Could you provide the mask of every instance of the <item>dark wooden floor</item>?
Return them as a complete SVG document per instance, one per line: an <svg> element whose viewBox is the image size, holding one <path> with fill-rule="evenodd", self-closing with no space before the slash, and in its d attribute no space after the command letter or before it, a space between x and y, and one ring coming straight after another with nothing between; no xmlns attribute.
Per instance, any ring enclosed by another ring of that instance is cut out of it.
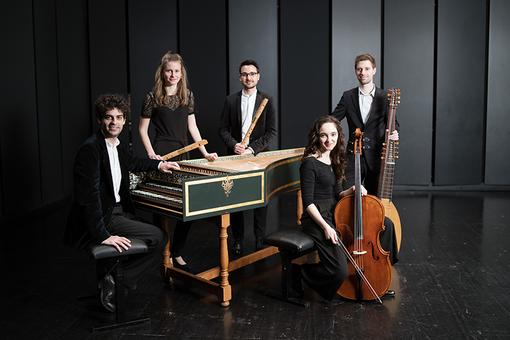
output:
<svg viewBox="0 0 510 340"><path fill-rule="evenodd" d="M233 301L229 308L220 307L215 297L200 291L187 290L177 285L171 288L163 283L157 268L148 273L131 297L132 312L150 316L151 323L99 333L90 333L91 326L111 321L113 315L103 311L95 300L78 301L77 297L94 292L94 264L84 255L60 244L66 215L63 207L23 221L7 222L1 244L0 339L129 339L152 338L187 339L311 339L370 338L494 339L510 337L510 193L400 192L393 198L401 216L404 234L399 263L393 269L392 287L398 295L393 299L385 300L383 305L343 301L327 302L307 289L306 298L312 304L306 309L275 300L265 295L266 290L279 290L279 256L275 256L230 274L230 281L233 286ZM198 270L212 266L217 256L217 228L210 222L195 223L191 233L186 256ZM294 198L289 194L270 204L273 217L269 232L281 225L289 228L294 218Z"/></svg>

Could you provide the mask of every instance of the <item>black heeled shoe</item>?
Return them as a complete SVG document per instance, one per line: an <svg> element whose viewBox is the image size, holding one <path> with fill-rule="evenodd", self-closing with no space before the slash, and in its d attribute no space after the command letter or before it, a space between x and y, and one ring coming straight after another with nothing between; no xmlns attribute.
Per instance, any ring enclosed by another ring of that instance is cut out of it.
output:
<svg viewBox="0 0 510 340"><path fill-rule="evenodd" d="M396 294L394 290L389 289L383 296L384 297L395 297Z"/></svg>
<svg viewBox="0 0 510 340"><path fill-rule="evenodd" d="M192 273L192 269L189 263L183 264L179 264L175 258L172 259L173 265L173 267L184 271Z"/></svg>

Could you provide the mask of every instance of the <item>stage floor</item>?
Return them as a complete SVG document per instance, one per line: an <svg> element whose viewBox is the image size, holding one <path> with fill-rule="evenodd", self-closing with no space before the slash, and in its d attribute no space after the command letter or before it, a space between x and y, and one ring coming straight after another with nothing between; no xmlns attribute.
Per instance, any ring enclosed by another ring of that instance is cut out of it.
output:
<svg viewBox="0 0 510 340"><path fill-rule="evenodd" d="M232 305L226 309L219 305L216 297L199 290L187 289L177 282L173 287L163 283L158 268L150 271L130 296L130 311L135 315L144 315L152 318L150 323L98 333L89 332L92 326L113 321L114 315L103 311L96 300L77 300L79 296L91 294L95 288L94 263L85 255L62 244L66 207L61 206L49 212L5 223L0 247L2 272L0 291L0 339L86 339L105 338L126 339L157 338L180 339L338 339L345 338L408 339L412 338L455 339L485 339L510 338L510 192L396 192L393 200L400 214L403 236L399 262L393 268L392 288L396 291L396 297L384 300L384 305L368 302L359 303L341 300L327 302L306 287L305 299L311 303L307 309L267 297L266 291L280 291L280 262L278 254L230 274L229 278L233 291ZM216 264L218 248L217 229L211 221L200 221L193 224L185 254L198 272ZM268 232L293 226L295 218L295 199L292 193L283 195L271 203ZM251 229L246 228L246 248L253 248Z"/></svg>

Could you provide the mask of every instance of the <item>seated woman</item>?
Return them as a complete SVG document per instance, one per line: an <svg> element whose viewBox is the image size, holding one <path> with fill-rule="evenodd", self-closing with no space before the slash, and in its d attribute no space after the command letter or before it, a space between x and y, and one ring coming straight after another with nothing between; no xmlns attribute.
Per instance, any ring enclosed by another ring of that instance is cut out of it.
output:
<svg viewBox="0 0 510 340"><path fill-rule="evenodd" d="M298 282L301 275L305 283L325 299L331 300L336 294L337 290L347 275L347 266L345 254L338 245L341 241L335 229L333 218L333 210L338 201L338 197L352 193L352 188L341 192L341 185L345 167L345 141L339 121L332 116L322 116L315 121L308 135L308 144L305 149L300 171L301 188L304 212L301 220L303 231L313 239L320 259L319 263L302 265L300 269L294 265L293 274L297 276L294 281L297 285L294 290L301 290Z"/></svg>
<svg viewBox="0 0 510 340"><path fill-rule="evenodd" d="M334 219L334 209L339 198L354 193L354 186L342 191L342 183L346 163L345 152L345 141L339 121L332 116L322 116L315 121L308 135L308 144L305 149L300 170L301 189L304 212L301 220L303 231L313 239L321 262L299 266L294 265L292 270L294 277L294 289L297 293L302 294L301 279L325 299L330 300L335 296L338 289L347 275L347 266L346 257L342 248L338 246L341 241L335 227ZM394 238L383 236L393 235L392 225L385 222L386 230L381 236L381 243L384 249L395 249ZM392 263L396 262L396 254L392 251ZM367 195L366 189L361 185L362 195ZM393 295L393 290L388 294Z"/></svg>

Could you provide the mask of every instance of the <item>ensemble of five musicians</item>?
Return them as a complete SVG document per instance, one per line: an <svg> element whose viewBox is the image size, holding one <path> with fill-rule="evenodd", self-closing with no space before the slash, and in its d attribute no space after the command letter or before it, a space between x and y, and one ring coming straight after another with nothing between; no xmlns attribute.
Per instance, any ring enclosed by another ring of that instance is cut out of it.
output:
<svg viewBox="0 0 510 340"><path fill-rule="evenodd" d="M94 102L98 131L86 140L79 149L74 164L74 195L65 237L67 243L85 249L100 244L111 245L121 252L130 247L130 238L139 238L147 243L150 252L130 257L124 264L126 294L133 289L145 270L153 266L165 243L165 234L160 228L136 219L129 191L129 172L157 170L167 173L180 168L176 161L189 158L187 153L170 161L162 161L162 155L188 145L188 132L196 143L202 139L195 117L197 110L195 98L189 87L184 61L178 53L166 52L156 70L153 89L145 96L139 124L139 133L147 155L146 159L133 157L118 138L123 129L130 107L121 95L102 95ZM345 255L338 245L341 241L333 220L333 209L339 198L353 193L354 174L352 144L345 141L339 122L346 117L349 128L349 142L353 142L355 129L360 128L364 133L366 146L362 156L362 194L376 194L379 173L381 149L385 137L388 108L385 91L375 86L376 61L370 54L356 56L354 67L359 86L344 92L335 110L329 115L319 117L311 127L300 170L301 186L304 213L302 219L303 230L314 240L320 262L292 267L295 294L302 295L302 280L325 299L332 299L347 274ZM276 135L276 118L272 98L256 88L261 76L259 66L255 60L244 60L239 67L241 90L226 97L222 113L219 134L232 155L256 154L267 150ZM193 271L182 255L191 222L176 221L172 239L172 262L175 267L188 271ZM97 268L101 304L109 311L115 311L114 294L114 281L107 268ZM243 255L244 213L231 213L234 257ZM266 223L266 207L254 210L255 250L263 249ZM381 237L381 245L390 252L391 264L398 261L392 222L386 218L386 229ZM254 119L254 114L264 97L269 100L254 128L248 133ZM207 160L214 161L219 157L216 153L209 153L203 145L198 149ZM153 140L149 138L148 129L151 122L156 130ZM398 141L398 131L393 131L389 137ZM158 224L167 225L168 219L159 218Z"/></svg>

